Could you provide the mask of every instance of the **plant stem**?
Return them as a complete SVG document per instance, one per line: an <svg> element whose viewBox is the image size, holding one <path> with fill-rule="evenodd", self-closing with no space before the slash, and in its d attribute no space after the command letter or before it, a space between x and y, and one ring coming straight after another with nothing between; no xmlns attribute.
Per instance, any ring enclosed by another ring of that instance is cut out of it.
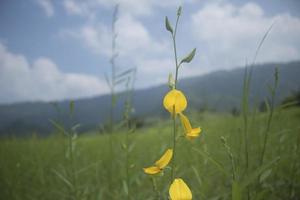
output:
<svg viewBox="0 0 300 200"><path fill-rule="evenodd" d="M76 170L74 157L73 146L74 146L72 136L74 135L70 133L69 132L68 138L68 142L70 157L71 178L73 187L72 190L72 195L75 200L77 200L78 199L77 194L77 183Z"/></svg>
<svg viewBox="0 0 300 200"><path fill-rule="evenodd" d="M229 158L231 162L232 172L232 180L235 181L237 177L236 176L236 167L233 155L230 147L227 143L226 139L223 137L221 137L221 140L225 148Z"/></svg>
<svg viewBox="0 0 300 200"><path fill-rule="evenodd" d="M176 124L176 116L177 118L175 111L175 106L173 106L173 112L172 116L173 120L173 156L172 163L171 174L171 178L170 182L172 183L173 180L175 175L175 171L176 147L176 137L177 133ZM175 80L174 87L176 90L178 75L178 70L179 68L177 55L176 42L176 37L177 27L180 15L177 15L176 23L175 27L174 32L172 35L173 45L174 53L175 65L176 69Z"/></svg>
<svg viewBox="0 0 300 200"><path fill-rule="evenodd" d="M152 182L153 190L156 194L157 198L157 200L160 200L161 199L161 195L159 190L158 189L155 177L151 177Z"/></svg>
<svg viewBox="0 0 300 200"><path fill-rule="evenodd" d="M249 105L249 91L251 78L252 72L252 68L250 68L250 73L248 74L247 66L246 66L244 78L243 93L243 100L242 102L244 127L244 134L245 152L245 171L246 177L248 174L249 162L249 158L248 141L248 123ZM250 194L249 187L246 188L247 192L247 199L249 200L250 198Z"/></svg>
<svg viewBox="0 0 300 200"><path fill-rule="evenodd" d="M176 150L176 130L177 132L176 125L176 121L175 106L173 106L173 114L174 112L173 117L173 156L172 163L171 174L171 178L170 182L172 183L173 179L174 181L175 171L175 166Z"/></svg>
<svg viewBox="0 0 300 200"><path fill-rule="evenodd" d="M112 26L112 44L111 42L112 48L112 55L110 60L111 64L111 80L110 91L111 99L110 112L109 131L109 158L110 162L109 177L109 193L113 192L112 191L112 186L113 160L114 160L113 155L114 157L113 148L113 142L114 122L114 118L115 98L115 74L116 76L115 69L116 47L116 39L117 35L115 31L115 24L117 19L118 9L118 5L116 5L115 8L113 15Z"/></svg>
<svg viewBox="0 0 300 200"><path fill-rule="evenodd" d="M249 163L248 143L248 114L249 100L249 87L251 75L252 74L248 75L248 71L246 66L244 78L243 95L243 103L242 101L243 107L243 111L244 129L244 134L245 152L246 172L247 175Z"/></svg>
<svg viewBox="0 0 300 200"><path fill-rule="evenodd" d="M129 155L128 148L129 142L128 143L129 138L128 140L129 129L126 134L126 182L128 191L127 196L127 200L131 199L130 198L130 193L129 178Z"/></svg>
<svg viewBox="0 0 300 200"><path fill-rule="evenodd" d="M274 108L275 90L274 88L274 91L272 93L270 113L268 118L266 131L264 137L263 147L261 156L260 161L260 166L264 165L263 164L265 153L267 147L267 143L270 130L271 126L272 118L273 118Z"/></svg>
<svg viewBox="0 0 300 200"><path fill-rule="evenodd" d="M178 15L176 21L175 29L174 30L174 34L172 34L173 45L174 53L175 63L176 67L175 82L174 87L176 90L178 75L178 70L179 68L177 55L176 40L177 27L180 15Z"/></svg>
<svg viewBox="0 0 300 200"><path fill-rule="evenodd" d="M296 165L298 160L297 157L297 155L299 155L300 138L300 134L298 134L298 135L295 148L294 153L294 155L296 155L293 160L293 163L291 169L292 176L291 177L291 182L289 186L289 196L291 200L293 197L294 185L295 179L297 176L296 177L297 169Z"/></svg>
<svg viewBox="0 0 300 200"><path fill-rule="evenodd" d="M127 200L131 199L130 198L130 194L129 179L129 142L130 124L130 116L129 118L131 106L130 97L130 92L127 88L128 96L128 98L126 102L125 109L125 115L126 127L127 129L125 138L126 152L126 182L128 191L127 196Z"/></svg>

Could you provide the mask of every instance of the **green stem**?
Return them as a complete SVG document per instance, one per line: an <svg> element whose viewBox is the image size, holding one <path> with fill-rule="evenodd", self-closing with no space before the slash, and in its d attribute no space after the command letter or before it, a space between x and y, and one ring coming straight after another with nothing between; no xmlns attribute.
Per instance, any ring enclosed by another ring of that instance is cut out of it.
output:
<svg viewBox="0 0 300 200"><path fill-rule="evenodd" d="M264 137L263 147L261 156L260 161L260 166L262 166L263 165L265 153L266 151L268 138L271 126L272 119L273 117L274 110L274 106L275 90L272 94L271 104L271 108L270 113L268 118L266 131Z"/></svg>
<svg viewBox="0 0 300 200"><path fill-rule="evenodd" d="M300 139L300 135L299 133L297 139L296 143L296 147L294 153L295 157L294 155L293 163L291 169L292 174L291 178L291 182L289 186L289 196L291 200L293 196L293 194L295 181L297 170L296 163L297 165L298 158L297 160L297 155L299 154Z"/></svg>
<svg viewBox="0 0 300 200"><path fill-rule="evenodd" d="M226 139L223 137L221 137L221 140L226 150L226 152L231 162L232 172L232 177L233 181L236 180L237 176L236 178L236 167L233 155L230 147L227 143Z"/></svg>
<svg viewBox="0 0 300 200"><path fill-rule="evenodd" d="M117 35L115 31L115 24L117 19L118 9L118 4L115 8L113 15L112 28L112 44L111 42L112 48L112 55L110 60L111 64L111 85L110 89L111 97L110 114L109 129L109 158L110 162L109 177L109 189L111 194L113 187L112 189L113 167L113 159L114 161L113 154L113 142L114 122L114 118L115 98L115 73L116 75L115 68L116 48L116 39Z"/></svg>
<svg viewBox="0 0 300 200"><path fill-rule="evenodd" d="M152 182L153 190L154 191L156 195L156 199L159 200L161 199L161 195L159 190L158 189L155 177L151 177Z"/></svg>
<svg viewBox="0 0 300 200"><path fill-rule="evenodd" d="M129 166L129 162L131 150L129 150L130 140L130 135L131 131L130 126L131 113L132 105L133 92L134 88L134 84L135 72L133 72L132 77L132 79L128 78L127 82L126 87L127 98L125 102L124 119L126 124L126 128L127 128L125 139L126 151L126 174L127 194L127 200L129 200L131 195L130 186L130 175L129 171L130 167ZM130 86L130 82L131 80L131 84Z"/></svg>
<svg viewBox="0 0 300 200"><path fill-rule="evenodd" d="M173 108L173 115L172 113L173 119L173 156L172 163L171 174L171 178L170 182L172 183L173 180L175 175L175 168L176 144L176 131L177 133L176 124L176 120L175 105ZM174 53L175 64L176 69L175 80L174 87L176 90L178 75L178 70L179 68L177 55L176 40L177 27L180 15L177 15L176 23L174 31L174 34L172 34L173 45Z"/></svg>
<svg viewBox="0 0 300 200"><path fill-rule="evenodd" d="M274 77L274 84L273 88L269 89L271 90L271 104L270 111L267 123L267 126L264 139L263 148L260 161L260 166L264 165L263 164L265 153L267 147L267 143L270 130L271 126L272 118L273 118L274 108L276 92L278 84L278 70L279 69L275 68Z"/></svg>
<svg viewBox="0 0 300 200"><path fill-rule="evenodd" d="M130 198L130 192L129 177L129 148L128 150L129 146L129 119L127 119L127 129L125 142L126 144L126 182L128 191L127 196L127 200L131 199Z"/></svg>
<svg viewBox="0 0 300 200"><path fill-rule="evenodd" d="M243 103L242 101L243 109L244 128L244 134L245 152L245 162L246 162L245 171L246 177L248 174L249 162L249 158L248 141L248 127L249 101L249 92L251 77L252 71L252 67L250 70L250 74L248 74L248 71L246 66L244 78L243 93ZM247 199L249 200L250 198L250 194L249 187L246 188L247 192Z"/></svg>
<svg viewBox="0 0 300 200"><path fill-rule="evenodd" d="M76 200L78 199L77 192L77 184L76 169L74 157L73 148L73 141L72 136L74 136L70 133L68 133L68 142L70 157L70 168L72 184L73 185L72 192L71 192L74 199Z"/></svg>
<svg viewBox="0 0 300 200"><path fill-rule="evenodd" d="M176 90L178 75L178 70L179 68L177 55L176 40L177 27L180 15L178 15L176 21L175 29L174 30L174 34L172 34L173 45L174 53L175 63L176 67L175 82L174 87Z"/></svg>
<svg viewBox="0 0 300 200"><path fill-rule="evenodd" d="M173 117L173 156L172 163L171 174L171 178L170 182L172 183L173 179L174 181L175 171L175 167L176 151L176 141L177 143L176 136L177 135L176 132L177 132L176 125L176 121L175 106L173 106L173 114L174 112Z"/></svg>

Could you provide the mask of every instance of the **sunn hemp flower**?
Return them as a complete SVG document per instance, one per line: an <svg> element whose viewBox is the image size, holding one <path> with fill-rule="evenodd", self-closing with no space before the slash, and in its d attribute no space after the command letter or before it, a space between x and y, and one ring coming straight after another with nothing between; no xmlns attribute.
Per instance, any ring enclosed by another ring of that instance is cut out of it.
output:
<svg viewBox="0 0 300 200"><path fill-rule="evenodd" d="M192 127L189 120L182 112L186 109L187 105L187 101L185 96L182 91L175 89L173 89L167 93L164 98L163 103L164 107L172 114L174 114L174 110L175 110L175 114L179 114L181 121L185 131L185 134L186 138L191 139L189 140L197 138L200 135L201 131L201 127L193 128Z"/></svg>
<svg viewBox="0 0 300 200"><path fill-rule="evenodd" d="M169 163L172 158L173 154L173 150L172 149L168 149L162 156L159 160L156 161L154 166L148 167L143 169L146 174L152 175L160 173Z"/></svg>
<svg viewBox="0 0 300 200"><path fill-rule="evenodd" d="M192 200L192 195L191 191L184 181L180 178L178 178L174 180L169 189L169 195L171 199L172 200Z"/></svg>

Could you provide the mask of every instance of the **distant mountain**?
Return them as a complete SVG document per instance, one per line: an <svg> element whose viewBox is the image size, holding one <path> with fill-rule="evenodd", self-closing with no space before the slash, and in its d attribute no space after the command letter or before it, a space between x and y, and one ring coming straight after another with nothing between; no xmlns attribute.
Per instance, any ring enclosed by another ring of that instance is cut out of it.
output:
<svg viewBox="0 0 300 200"><path fill-rule="evenodd" d="M8 134L21 135L35 131L40 134L48 134L54 128L48 120L51 119L61 121L67 126L75 122L80 122L82 125L82 130L95 129L100 123L105 123L108 118L109 113L110 95L97 96L99 97L75 100L75 113L72 119L68 116L68 111L69 105L68 101L56 102L55 104L38 102L34 103L21 103L9 105L0 105L0 134ZM240 108L245 68L238 68L230 71L219 71L204 75L191 78L181 79L178 83L178 88L184 90L189 102L188 110L198 110L209 109L219 111L229 111L234 108ZM261 103L268 95L267 84L273 84L275 67L279 68L279 82L276 99L278 103L293 92L300 90L300 61L287 63L273 63L258 65L254 66L251 87L250 99L252 104L254 102ZM135 116L143 118L161 116L167 114L162 107L162 100L164 95L168 90L167 84L147 89L136 90L134 94L134 100ZM125 95L121 92L116 109L115 116L122 116L123 104ZM55 107L59 108L60 112Z"/></svg>

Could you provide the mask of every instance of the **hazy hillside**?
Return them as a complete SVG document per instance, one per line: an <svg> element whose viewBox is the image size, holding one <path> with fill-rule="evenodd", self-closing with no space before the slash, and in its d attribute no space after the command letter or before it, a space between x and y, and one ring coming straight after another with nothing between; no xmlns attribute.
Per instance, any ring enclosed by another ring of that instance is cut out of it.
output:
<svg viewBox="0 0 300 200"><path fill-rule="evenodd" d="M244 68L239 68L229 71L218 71L206 75L185 79L179 80L179 87L185 91L190 103L189 109L199 110L204 109L210 109L220 111L229 111L234 107L239 108L241 99L244 72ZM68 101L57 102L57 107L61 108L59 113L52 103L44 103L40 102L32 103L23 103L0 106L0 134L18 134L30 133L33 131L46 134L50 132L52 128L49 119L61 120L66 124L70 124L70 120L66 120L68 112ZM300 89L300 62L292 62L284 64L267 64L255 66L253 74L251 89L251 100L259 103L268 95L267 88L267 84L273 84L273 78L274 68L278 66L279 72L279 82L277 103L287 96L292 92ZM108 111L110 99L108 95L98 97L78 100L75 101L75 116L71 122L80 122L84 130L93 129L98 125L105 122L108 117ZM163 96L169 90L165 84L161 86L135 91L134 98L135 115L142 117L153 117L165 114L161 104ZM115 116L121 116L122 108L123 96L121 93Z"/></svg>

